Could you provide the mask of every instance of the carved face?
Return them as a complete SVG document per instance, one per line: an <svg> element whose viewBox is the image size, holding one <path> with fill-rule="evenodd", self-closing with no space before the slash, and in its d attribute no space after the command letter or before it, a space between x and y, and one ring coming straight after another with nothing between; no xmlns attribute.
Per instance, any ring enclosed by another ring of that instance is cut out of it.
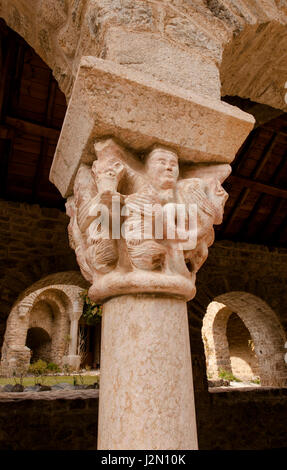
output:
<svg viewBox="0 0 287 470"><path fill-rule="evenodd" d="M146 173L149 179L153 184L155 188L160 189L171 189L175 187L178 177L179 173L178 158L176 154L171 151L165 149L159 148L154 150L148 155L146 163Z"/></svg>
<svg viewBox="0 0 287 470"><path fill-rule="evenodd" d="M119 160L113 159L107 160L97 160L93 162L92 168L92 172L94 176L99 191L107 189L108 190L112 190L116 191L117 186L123 175L125 170L124 166Z"/></svg>
<svg viewBox="0 0 287 470"><path fill-rule="evenodd" d="M212 202L216 208L217 210L215 224L221 224L223 219L224 209L225 203L229 196L227 192L225 191L220 182L218 179L210 179L207 185L207 193Z"/></svg>

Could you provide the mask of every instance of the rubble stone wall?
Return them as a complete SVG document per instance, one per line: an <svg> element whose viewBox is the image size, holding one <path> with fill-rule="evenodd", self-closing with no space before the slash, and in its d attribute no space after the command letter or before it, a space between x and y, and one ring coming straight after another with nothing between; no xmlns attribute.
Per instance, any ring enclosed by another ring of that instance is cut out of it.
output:
<svg viewBox="0 0 287 470"><path fill-rule="evenodd" d="M43 392L24 397L24 393L3 394L0 397L0 450L96 450L97 444L98 392L90 390L75 392ZM261 450L286 448L286 421L284 417L287 413L287 389L259 389L251 391L239 391L212 393L203 396L197 407L197 421L199 444L199 450Z"/></svg>
<svg viewBox="0 0 287 470"><path fill-rule="evenodd" d="M68 217L58 209L47 208L15 202L0 200L0 303L0 349L2 345L6 326L6 321L14 303L20 294L34 283L49 274L71 270L79 271L74 254L68 243L67 229Z"/></svg>

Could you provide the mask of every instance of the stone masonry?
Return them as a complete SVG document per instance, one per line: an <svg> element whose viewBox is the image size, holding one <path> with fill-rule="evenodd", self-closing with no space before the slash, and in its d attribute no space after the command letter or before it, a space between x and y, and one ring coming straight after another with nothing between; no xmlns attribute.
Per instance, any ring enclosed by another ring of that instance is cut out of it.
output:
<svg viewBox="0 0 287 470"><path fill-rule="evenodd" d="M75 257L68 245L68 239L66 230L68 219L64 213L57 209L45 208L39 206L1 200L0 205L0 238L1 242L0 253L1 260L0 281L1 298L0 303L0 347L1 347L5 331L6 320L14 303L19 295L27 288L35 282L47 275L61 271L77 269Z"/></svg>

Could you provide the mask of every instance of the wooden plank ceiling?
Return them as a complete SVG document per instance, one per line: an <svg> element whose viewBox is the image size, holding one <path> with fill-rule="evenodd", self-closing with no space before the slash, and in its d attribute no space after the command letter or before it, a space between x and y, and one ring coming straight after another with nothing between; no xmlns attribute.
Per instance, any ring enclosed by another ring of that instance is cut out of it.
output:
<svg viewBox="0 0 287 470"><path fill-rule="evenodd" d="M47 66L25 42L22 38L12 31L0 19L0 37L1 41L0 54L0 198L22 201L64 209L64 201L57 190L49 181L48 176L53 157L66 109L65 98ZM216 238L264 244L270 246L285 246L287 239L287 114L275 109L235 97L225 97L224 100L253 114L256 118L257 126L239 151L233 163L233 173L224 185L230 196L227 202L223 224L216 228Z"/></svg>
<svg viewBox="0 0 287 470"><path fill-rule="evenodd" d="M0 68L0 172L1 176L0 193L1 198L24 201L63 208L64 202L59 192L49 181L48 177L50 168L66 110L66 104L65 97L59 89L57 83L48 67L20 36L13 32L0 21L1 39Z"/></svg>

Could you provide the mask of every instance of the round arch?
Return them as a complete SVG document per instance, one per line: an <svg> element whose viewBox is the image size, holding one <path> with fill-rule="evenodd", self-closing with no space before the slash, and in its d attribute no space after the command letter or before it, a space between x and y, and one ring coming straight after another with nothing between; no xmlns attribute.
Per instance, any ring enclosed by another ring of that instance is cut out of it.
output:
<svg viewBox="0 0 287 470"><path fill-rule="evenodd" d="M1 364L1 374L8 375L15 371L22 371L29 366L31 357L31 350L26 346L27 333L30 328L43 328L51 338L51 357L54 362L61 364L63 358L67 351L67 343L69 342L70 324L77 322L83 310L83 299L79 296L86 286L86 284L79 272L68 271L47 276L34 284L23 292L18 298L11 311L8 318L2 351Z"/></svg>
<svg viewBox="0 0 287 470"><path fill-rule="evenodd" d="M287 25L276 20L260 24L249 24L245 25L241 32L233 37L231 41L227 43L223 51L223 58L220 66L221 92L221 96L236 96L250 100L286 112L287 108L286 94L287 60L286 56L287 46Z"/></svg>
<svg viewBox="0 0 287 470"><path fill-rule="evenodd" d="M254 295L244 292L231 292L218 296L208 305L206 314L203 320L202 334L207 362L207 367L208 373L213 377L218 377L220 369L231 371L229 348L226 332L227 323L232 313L236 313L249 331L254 343L254 349L258 360L259 374L262 386L282 386L286 385L287 379L287 368L284 358L284 349L286 337L282 327L274 311L269 307L267 303Z"/></svg>

